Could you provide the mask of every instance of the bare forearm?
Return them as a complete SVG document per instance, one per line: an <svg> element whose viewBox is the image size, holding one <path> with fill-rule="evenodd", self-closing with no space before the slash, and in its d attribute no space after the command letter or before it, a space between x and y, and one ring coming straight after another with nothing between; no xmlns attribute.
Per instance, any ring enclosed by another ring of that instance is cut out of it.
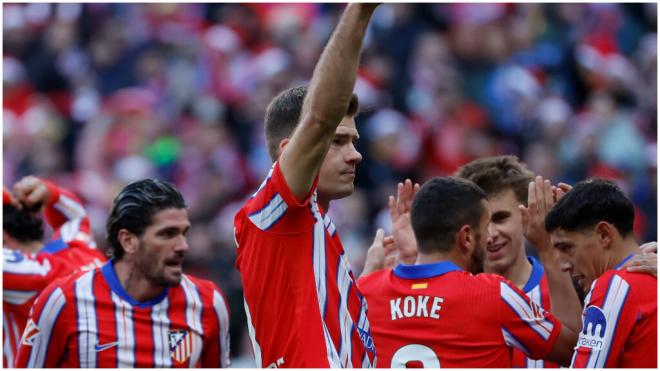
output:
<svg viewBox="0 0 660 371"><path fill-rule="evenodd" d="M554 316L558 318L564 326L576 333L581 329L581 316L582 308L577 294L571 280L570 275L566 272L560 271L557 252L552 249L539 249L539 257L544 267L549 286L551 307L550 310Z"/></svg>
<svg viewBox="0 0 660 371"><path fill-rule="evenodd" d="M374 5L353 3L348 5L340 20L330 40L326 46L315 69L306 98L304 102L301 117L303 122L309 120L320 125L329 132L333 133L339 123L345 115L354 88L362 43L363 38L370 18L374 10Z"/></svg>

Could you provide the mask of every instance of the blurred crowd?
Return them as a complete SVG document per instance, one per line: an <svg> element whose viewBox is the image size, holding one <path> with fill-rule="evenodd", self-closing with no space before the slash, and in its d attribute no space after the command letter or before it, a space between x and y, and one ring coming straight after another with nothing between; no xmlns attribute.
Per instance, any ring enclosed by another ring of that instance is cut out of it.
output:
<svg viewBox="0 0 660 371"><path fill-rule="evenodd" d="M3 4L3 184L10 187L23 176L31 173L54 181L81 196L89 213L99 246L105 246L105 221L113 198L127 182L151 176L174 182L186 199L192 224L186 271L215 281L228 294L232 315L232 350L235 366L251 366L239 274L234 268L233 217L247 195L257 187L271 165L263 138L263 114L270 99L282 89L306 83L343 7L339 4L42 4ZM357 276L376 227L390 228L386 197L395 193L396 183L408 177L420 183L434 175L448 175L465 163L482 156L516 154L534 171L555 182L573 183L595 175L616 180L634 202L636 209L635 231L638 241L657 240L657 4L499 4L388 4L378 9L367 34L356 88L362 112L357 119L363 161L358 168L355 194L334 203L331 212Z"/></svg>

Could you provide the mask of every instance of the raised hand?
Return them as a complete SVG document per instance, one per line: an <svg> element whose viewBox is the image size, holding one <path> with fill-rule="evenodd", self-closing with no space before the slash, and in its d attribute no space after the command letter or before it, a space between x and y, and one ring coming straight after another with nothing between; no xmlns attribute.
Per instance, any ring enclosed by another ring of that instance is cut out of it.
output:
<svg viewBox="0 0 660 371"><path fill-rule="evenodd" d="M28 208L36 211L41 209L48 199L50 195L49 190L44 181L34 176L30 175L23 178L16 183L13 188L13 192L17 201Z"/></svg>
<svg viewBox="0 0 660 371"><path fill-rule="evenodd" d="M519 205L523 220L524 234L527 239L537 250L539 254L546 253L554 254L551 244L549 234L545 228L545 218L556 202L556 195L559 194L561 198L566 191L563 182L559 187L555 187L555 193L549 180L545 180L540 176L536 176L534 181L530 182L528 188L528 206Z"/></svg>
<svg viewBox="0 0 660 371"><path fill-rule="evenodd" d="M393 236L385 236L384 230L379 228L376 233L373 243L368 249L364 268L361 274L363 276L385 268L390 268L395 264L397 251Z"/></svg>
<svg viewBox="0 0 660 371"><path fill-rule="evenodd" d="M417 245L411 223L411 213L412 203L414 196L420 188L420 185L416 183L414 185L410 179L406 179L404 183L398 183L397 188L397 196L395 200L394 196L389 196L389 207L392 224L392 235L399 253L399 262L407 264L414 264L417 257Z"/></svg>
<svg viewBox="0 0 660 371"><path fill-rule="evenodd" d="M634 256L621 267L631 272L638 272L651 274L657 277L657 244L656 240L651 242L648 242L640 246L642 253Z"/></svg>

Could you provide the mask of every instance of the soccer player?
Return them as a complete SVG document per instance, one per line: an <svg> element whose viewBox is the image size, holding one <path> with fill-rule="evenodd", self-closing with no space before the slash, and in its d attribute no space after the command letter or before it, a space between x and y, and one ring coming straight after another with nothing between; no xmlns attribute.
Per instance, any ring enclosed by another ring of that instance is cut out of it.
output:
<svg viewBox="0 0 660 371"><path fill-rule="evenodd" d="M568 271L588 293L585 299L583 314L583 325L572 361L571 366L579 368L657 368L657 278L652 275L628 271L621 268L627 260L640 253L640 249L634 239L633 230L634 210L631 202L613 182L598 179L580 182L561 199L557 203L547 215L545 225L551 236L553 246L560 251L562 267Z"/></svg>
<svg viewBox="0 0 660 371"><path fill-rule="evenodd" d="M525 250L525 237L526 226L523 219L525 214L519 209L519 205L528 205L529 187L533 186L531 193L538 189L542 191L544 187L551 187L549 182L533 175L515 156L508 155L477 159L459 168L455 175L472 181L485 191L491 218L488 229L489 233L484 262L484 272L498 274L510 281L523 291L538 305L565 320L575 319L579 321L581 306L570 277L567 273L558 271L556 275L548 277L540 261L531 256L527 256ZM522 352L515 349L511 368L542 368L557 367L557 365L540 359L536 360L528 357ZM530 241L554 255L550 245L550 237L541 227ZM548 279L554 279L553 283L557 288L555 297L552 296L548 286ZM561 306L552 306L551 302L561 302ZM577 322L572 324L576 329L581 325Z"/></svg>
<svg viewBox="0 0 660 371"><path fill-rule="evenodd" d="M368 367L374 365L375 353L366 314L366 304L356 285L335 226L327 215L331 200L342 198L352 194L356 168L362 157L353 144L358 138L354 117L358 109L357 97L353 93L362 41L370 18L377 5L372 3L350 3L346 8L314 71L309 88L301 87L286 90L275 97L268 107L265 119L266 142L274 164L269 174L257 191L236 215L234 220L237 245L237 267L241 274L249 332L258 367Z"/></svg>
<svg viewBox="0 0 660 371"><path fill-rule="evenodd" d="M3 367L13 367L20 338L27 321L30 309L37 294L56 278L70 274L76 268L66 260L46 253L25 255L22 251L38 251L43 245L43 224L42 220L26 210L15 200L7 190L3 188L3 342Z"/></svg>
<svg viewBox="0 0 660 371"><path fill-rule="evenodd" d="M489 211L484 192L472 182L459 178L448 177L429 180L418 192L412 204L411 220L419 252L415 265L399 265L394 269L382 270L360 279L359 284L368 302L373 335L378 352L378 367L511 367L511 346L534 358L551 360L568 365L577 334L528 298L520 289L500 276L491 274L472 275L483 270L484 251L488 236Z"/></svg>
<svg viewBox="0 0 660 371"><path fill-rule="evenodd" d="M116 196L107 224L108 241L114 257L101 267L59 280L45 289L38 297L23 335L18 354L17 367L127 368L142 367L224 367L229 365L229 319L225 298L213 283L183 274L182 265L187 249L186 234L190 225L185 203L180 193L170 183L148 179L129 184Z"/></svg>

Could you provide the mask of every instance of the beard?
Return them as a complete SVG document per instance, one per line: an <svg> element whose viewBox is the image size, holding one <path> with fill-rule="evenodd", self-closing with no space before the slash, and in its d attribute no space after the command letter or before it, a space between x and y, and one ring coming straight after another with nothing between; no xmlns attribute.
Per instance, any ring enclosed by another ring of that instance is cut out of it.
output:
<svg viewBox="0 0 660 371"><path fill-rule="evenodd" d="M177 275L169 277L165 274L165 270L166 264L169 259L160 262L156 261L156 257L148 253L146 246L142 240L138 247L138 253L136 258L135 265L142 275L154 284L159 286L168 287L174 287L181 283L182 275Z"/></svg>
<svg viewBox="0 0 660 371"><path fill-rule="evenodd" d="M481 243L481 235L477 233L476 238L476 242L475 247L471 256L469 264L469 269L470 273L475 274L484 273L484 258L485 254L484 251L484 247Z"/></svg>

